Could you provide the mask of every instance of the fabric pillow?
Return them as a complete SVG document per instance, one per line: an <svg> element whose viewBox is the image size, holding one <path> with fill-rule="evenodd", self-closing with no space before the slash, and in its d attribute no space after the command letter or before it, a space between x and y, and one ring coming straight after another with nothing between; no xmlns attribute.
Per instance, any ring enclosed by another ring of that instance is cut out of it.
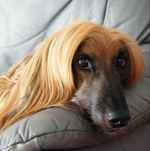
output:
<svg viewBox="0 0 150 151"><path fill-rule="evenodd" d="M94 130L89 122L84 118L82 116L80 113L74 110L60 108L58 107L53 107L36 113L17 122L8 128L0 134L0 150L5 151L32 151L46 149L50 149L53 151L56 149L62 149L81 148L87 146L95 145L102 141L105 138L99 138L97 134L94 131Z"/></svg>

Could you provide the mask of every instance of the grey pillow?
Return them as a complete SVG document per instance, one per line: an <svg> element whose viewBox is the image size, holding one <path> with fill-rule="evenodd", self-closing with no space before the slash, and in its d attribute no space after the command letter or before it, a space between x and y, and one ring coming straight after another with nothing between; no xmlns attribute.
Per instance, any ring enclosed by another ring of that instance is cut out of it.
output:
<svg viewBox="0 0 150 151"><path fill-rule="evenodd" d="M66 149L81 148L87 146L95 145L102 141L95 132L90 123L84 118L82 116L77 110L65 109L57 107L53 107L36 113L17 122L8 128L0 134L0 150L5 151L9 150L12 151L32 151L46 149L52 149L50 150L59 149Z"/></svg>
<svg viewBox="0 0 150 151"><path fill-rule="evenodd" d="M134 129L134 128L139 126L144 123L149 121L150 119L150 46L149 44L145 45L144 44L140 47L142 47L144 58L144 72L142 77L140 81L132 88L126 91L127 102L129 107L130 112L132 116L131 122L129 123L129 127L130 129Z"/></svg>

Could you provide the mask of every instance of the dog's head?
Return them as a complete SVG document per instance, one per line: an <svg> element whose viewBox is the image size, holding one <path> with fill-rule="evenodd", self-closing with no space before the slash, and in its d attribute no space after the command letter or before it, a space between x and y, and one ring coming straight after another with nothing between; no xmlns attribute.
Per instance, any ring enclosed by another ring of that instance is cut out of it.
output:
<svg viewBox="0 0 150 151"><path fill-rule="evenodd" d="M78 22L56 33L46 40L40 45L36 49L34 54L24 61L20 63L14 68L13 68L6 74L7 78L0 78L1 90L1 98L5 100L0 105L1 114L0 115L0 120L1 128L6 128L20 118L22 118L32 113L48 107L52 105L63 105L73 101L76 104L88 114L90 115L90 119L98 126L103 128L102 129L106 132L118 131L127 125L130 118L130 114L124 93L124 90L136 82L139 78L142 72L143 66L143 60L141 52L136 43L131 40L125 35L113 29L108 29L89 22ZM17 80L14 80L17 74Z"/></svg>
<svg viewBox="0 0 150 151"><path fill-rule="evenodd" d="M130 119L131 119L129 111L124 92L128 88L139 78L143 66L141 53L137 45L125 35L115 30L109 29L91 24L87 25L92 27L89 32L80 43L77 48L76 52L74 54L72 62L72 69L74 81L76 89L73 96L72 101L77 104L87 113L94 124L101 127L105 132L115 134L120 133L124 131ZM84 33L86 29L82 29L80 34ZM79 27L75 30L81 29ZM80 25L81 26L85 25Z"/></svg>
<svg viewBox="0 0 150 151"><path fill-rule="evenodd" d="M142 71L143 66L143 62L141 53L139 48L136 43L129 39L126 35L121 33L116 30L112 29L108 29L104 27L91 23L87 22L80 22L72 25L56 34L55 39L51 43L48 56L49 56L49 68L50 72L49 76L57 82L57 88L55 84L55 90L52 91L58 93L52 96L62 96L57 100L65 100L66 102L70 102L70 100L75 103L89 115L91 120L98 126L102 128L105 132L111 132L122 131L122 127L125 127L130 119L130 115L128 107L124 93L125 89L130 86L138 80Z"/></svg>
<svg viewBox="0 0 150 151"><path fill-rule="evenodd" d="M100 126L107 132L113 133L114 132L123 131L123 129L128 123L130 119L130 115L128 107L124 93L125 89L129 86L129 81L131 77L132 63L130 55L130 49L128 45L119 39L113 41L111 38L109 42L107 36L101 35L97 35L96 37L90 38L80 45L74 57L72 67L73 65L73 73L75 82L77 89L72 100L74 102L79 105L81 109L85 111L93 122L98 126Z"/></svg>

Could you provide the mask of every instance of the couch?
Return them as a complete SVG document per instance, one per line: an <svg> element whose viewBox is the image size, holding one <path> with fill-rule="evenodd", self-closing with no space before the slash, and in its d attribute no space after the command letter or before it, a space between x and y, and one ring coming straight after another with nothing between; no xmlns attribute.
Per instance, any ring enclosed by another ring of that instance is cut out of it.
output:
<svg viewBox="0 0 150 151"><path fill-rule="evenodd" d="M49 108L33 114L15 123L0 134L0 151L31 151L48 150L53 151L57 150L92 151L150 151L150 70L150 0L70 0L21 0L0 0L0 73L6 72L8 68L22 58L29 52L33 50L36 45L54 32L75 20L89 20L110 27L118 28L122 31L127 33L139 43L143 52L145 65L143 77L137 85L129 91L127 93L128 103L132 103L136 110L137 119L133 123L132 130L127 135L114 138L108 138L101 134L100 134L93 128L91 123L81 114L76 110L71 110L67 108L53 107Z"/></svg>

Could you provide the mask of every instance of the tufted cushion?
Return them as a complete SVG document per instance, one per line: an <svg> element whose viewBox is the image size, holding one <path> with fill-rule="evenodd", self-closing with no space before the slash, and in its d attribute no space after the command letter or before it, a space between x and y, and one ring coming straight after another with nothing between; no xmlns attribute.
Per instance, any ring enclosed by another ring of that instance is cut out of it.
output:
<svg viewBox="0 0 150 151"><path fill-rule="evenodd" d="M91 144L96 144L103 139L98 139L100 141L97 141L98 136L96 138L96 136L89 122L82 117L82 115L77 112L70 110L65 109L56 107L53 107L48 109L41 111L26 118L17 122L4 131L0 136L0 150L9 150L14 151L19 150L28 151L33 150L48 149L48 148L52 150L57 149L61 149L78 148L87 146Z"/></svg>

